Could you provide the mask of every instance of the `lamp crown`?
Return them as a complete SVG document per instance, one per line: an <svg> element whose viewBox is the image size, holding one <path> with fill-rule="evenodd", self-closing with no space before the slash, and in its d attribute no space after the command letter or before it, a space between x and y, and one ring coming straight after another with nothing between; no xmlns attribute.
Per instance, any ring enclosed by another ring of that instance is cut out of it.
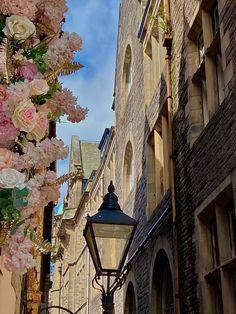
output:
<svg viewBox="0 0 236 314"><path fill-rule="evenodd" d="M115 188L112 182L113 181L110 181L110 185L108 187L108 193L104 196L103 201L103 202L100 207L98 211L107 210L121 210L120 205L119 207L118 199L116 195L115 193L114 195Z"/></svg>

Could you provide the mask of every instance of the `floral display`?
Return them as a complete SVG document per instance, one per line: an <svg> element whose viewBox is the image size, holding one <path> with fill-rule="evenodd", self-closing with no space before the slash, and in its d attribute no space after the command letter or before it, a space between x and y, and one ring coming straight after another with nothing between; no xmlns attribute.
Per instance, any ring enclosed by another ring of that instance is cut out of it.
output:
<svg viewBox="0 0 236 314"><path fill-rule="evenodd" d="M67 88L63 88L57 78L61 75L67 75L82 68L80 63L74 61L75 53L82 49L82 39L75 33L63 32L61 27L64 20L64 14L68 9L65 0L0 0L0 7L0 228L10 222L11 230L3 246L4 253L7 258L5 265L8 270L23 273L35 265L32 247L48 253L52 245L43 240L37 233L37 219L35 213L42 210L50 202L56 203L60 195L59 188L67 176L66 175L61 179L57 177L55 172L48 169L51 163L59 159L65 159L68 154L68 149L60 139L49 137L50 124L59 121L64 114L70 122L79 122L85 119L88 110L80 107L77 102L77 98Z"/></svg>

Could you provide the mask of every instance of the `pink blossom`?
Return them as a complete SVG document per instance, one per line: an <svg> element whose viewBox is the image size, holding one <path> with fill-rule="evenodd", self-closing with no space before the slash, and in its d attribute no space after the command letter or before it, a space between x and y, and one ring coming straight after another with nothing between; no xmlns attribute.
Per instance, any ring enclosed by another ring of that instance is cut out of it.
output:
<svg viewBox="0 0 236 314"><path fill-rule="evenodd" d="M62 112L68 115L68 120L74 123L77 122L77 123L85 119L86 116L88 112L88 108L82 108L78 105L76 105L77 101L77 99L68 88L64 88L60 91L58 91L54 94L53 98L48 101L48 103L54 116L59 116L61 112Z"/></svg>
<svg viewBox="0 0 236 314"><path fill-rule="evenodd" d="M72 50L70 51L77 51L82 49L82 41L81 37L77 34L78 33L72 32L69 36L68 48Z"/></svg>
<svg viewBox="0 0 236 314"><path fill-rule="evenodd" d="M24 169L35 167L36 169L40 169L49 166L53 162L60 159L65 159L68 155L68 147L64 147L63 141L56 138L51 139L47 138L35 146L32 142L28 142L23 149L23 155L19 155L15 154L16 158L14 164L15 168L19 170ZM35 178L37 176L34 176L34 180Z"/></svg>
<svg viewBox="0 0 236 314"><path fill-rule="evenodd" d="M24 273L29 269L35 266L35 261L32 256L30 252L32 247L32 244L30 240L24 236L23 231L24 233L24 228L22 227L23 228L18 228L15 234L10 236L7 241L5 246L4 247L4 253L7 258L6 263L5 261L5 266L8 271L14 271L20 274Z"/></svg>
<svg viewBox="0 0 236 314"><path fill-rule="evenodd" d="M0 148L0 170L6 168L11 168L13 164L13 162L14 154L9 150L5 148Z"/></svg>
<svg viewBox="0 0 236 314"><path fill-rule="evenodd" d="M17 15L24 16L31 20L34 20L35 18L35 14L37 10L36 3L37 5L38 0L1 0L0 3L0 11L5 15L9 15L7 16L13 15Z"/></svg>
<svg viewBox="0 0 236 314"><path fill-rule="evenodd" d="M15 73L17 77L23 77L29 81L31 81L37 77L38 75L38 71L37 66L33 63L28 62L23 65L17 68Z"/></svg>
<svg viewBox="0 0 236 314"><path fill-rule="evenodd" d="M0 84L0 101L1 103L7 100L8 96L6 85L4 85Z"/></svg>
<svg viewBox="0 0 236 314"><path fill-rule="evenodd" d="M15 139L19 134L19 129L14 126L12 122L11 118L7 117L4 112L0 111L0 147L10 147L12 146Z"/></svg>
<svg viewBox="0 0 236 314"><path fill-rule="evenodd" d="M57 66L66 62L70 62L72 60L74 51L81 50L82 46L82 40L76 33L72 33L64 32L61 37L56 40L50 45L45 57L45 60L47 64L50 68L53 68Z"/></svg>
<svg viewBox="0 0 236 314"><path fill-rule="evenodd" d="M63 19L63 17L64 13L69 9L66 5L66 1L64 0L49 0L51 1L45 0L39 0L37 7L38 7L37 18L42 24L47 25L56 33L58 32L60 28L60 24Z"/></svg>
<svg viewBox="0 0 236 314"><path fill-rule="evenodd" d="M5 102L3 102L3 110L7 116L11 117L14 113L14 112L17 107L22 102L24 102L29 99L30 95L30 87L28 82L17 82L14 84L10 84L10 85L7 89L7 98Z"/></svg>

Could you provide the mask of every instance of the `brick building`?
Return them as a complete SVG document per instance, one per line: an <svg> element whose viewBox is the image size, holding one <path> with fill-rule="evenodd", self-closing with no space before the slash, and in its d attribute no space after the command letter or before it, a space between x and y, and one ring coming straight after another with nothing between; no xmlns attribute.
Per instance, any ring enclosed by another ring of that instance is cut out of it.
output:
<svg viewBox="0 0 236 314"><path fill-rule="evenodd" d="M115 112L115 136L112 130L112 142L107 147L100 167L89 188L87 202L92 205L89 210L92 215L98 208L111 177L115 183L116 193L123 211L139 220L138 228L128 257L131 267L122 290L115 294L115 312L121 314L173 313L234 314L236 307L236 120L236 2L227 0L145 0L121 0L117 53L114 108ZM87 313L92 314L100 311L100 296L91 286L94 271L90 261L86 283L79 288L87 290ZM87 211L78 208L78 212L83 213ZM100 194L101 181L103 189Z"/></svg>
<svg viewBox="0 0 236 314"><path fill-rule="evenodd" d="M234 313L236 308L236 286L235 249L236 223L235 214L236 192L236 103L235 99L236 65L236 2L224 0L148 1L127 0L121 2L116 72L115 97L116 129L116 189L122 209L139 220L139 226L129 255L132 266L123 291L123 301L116 299L117 313ZM174 163L174 184L170 182ZM171 120L169 109L169 100L172 105ZM167 70L171 62L171 75ZM173 135L173 148L170 142ZM120 165L124 166L120 172Z"/></svg>

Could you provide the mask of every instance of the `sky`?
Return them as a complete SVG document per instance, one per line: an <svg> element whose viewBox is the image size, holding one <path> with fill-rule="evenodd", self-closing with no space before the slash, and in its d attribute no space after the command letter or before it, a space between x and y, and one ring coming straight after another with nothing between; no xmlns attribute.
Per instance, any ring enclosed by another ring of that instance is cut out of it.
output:
<svg viewBox="0 0 236 314"><path fill-rule="evenodd" d="M78 99L78 104L82 107L87 107L89 111L87 118L78 124L63 121L57 125L57 137L63 139L64 143L70 147L71 136L75 135L79 136L81 140L100 141L105 128L114 125L114 113L111 108L113 100L115 69L117 39L119 7L120 0L67 0L67 4L69 9L66 15L66 20L63 26L63 30L69 32L76 32L82 37L83 43L83 50L77 53L75 59L85 66L83 69L71 75L59 78L63 86L69 88ZM69 167L68 159L62 161L58 161L57 166L58 175L68 173ZM67 189L67 184L64 184L61 189L61 197L58 203L60 206Z"/></svg>

